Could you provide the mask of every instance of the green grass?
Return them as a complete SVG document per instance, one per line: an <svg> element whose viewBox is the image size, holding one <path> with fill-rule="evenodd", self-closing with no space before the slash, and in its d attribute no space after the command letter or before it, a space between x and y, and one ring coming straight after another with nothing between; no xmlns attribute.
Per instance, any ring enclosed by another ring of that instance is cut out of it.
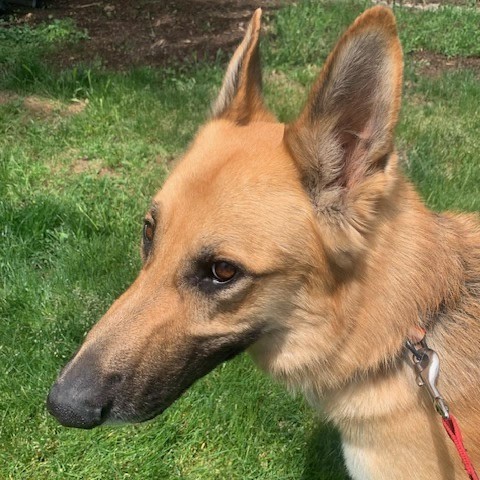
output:
<svg viewBox="0 0 480 480"><path fill-rule="evenodd" d="M469 8L446 5L442 6L438 11L425 10L413 12L398 7L395 11L405 53L423 49L449 56L480 56L480 10L473 5Z"/></svg>
<svg viewBox="0 0 480 480"><path fill-rule="evenodd" d="M168 161L184 149L205 115L221 79L222 68L217 65L195 65L159 70L145 68L123 74L106 72L94 67L55 71L42 62L40 52L53 50L64 41L82 41L85 35L70 24L56 23L52 28L0 30L0 92L8 91L10 96L0 106L0 363L3 373L0 378L0 478L25 479L233 479L345 479L337 434L320 422L300 398L293 398L257 371L246 356L222 366L200 381L159 419L143 425L100 429L86 432L61 428L46 412L43 400L58 370L80 342L88 329L133 279L140 266L138 247L142 215L167 174ZM462 70L433 77L423 77L407 55L405 101L398 133L398 145L409 173L432 208L476 211L480 209L479 115L480 73ZM281 9L270 21L272 35L264 40L268 102L283 120L294 118L306 94L306 90L342 29L365 7L365 2L305 2ZM401 34L408 51L427 49L445 55L478 55L478 11L445 7L435 12L397 11ZM47 112L35 111L23 99L32 94L55 106ZM78 114L66 114L70 105L84 105ZM447 28L455 18L462 26Z"/></svg>

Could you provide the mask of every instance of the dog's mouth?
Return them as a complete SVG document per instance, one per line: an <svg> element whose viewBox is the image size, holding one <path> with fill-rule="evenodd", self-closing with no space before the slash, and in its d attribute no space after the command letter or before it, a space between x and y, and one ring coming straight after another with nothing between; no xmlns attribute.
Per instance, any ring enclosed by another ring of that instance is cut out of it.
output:
<svg viewBox="0 0 480 480"><path fill-rule="evenodd" d="M257 340L261 334L263 328L254 328L243 333L229 336L213 336L191 339L188 344L178 348L177 355L161 365L151 362L152 368L145 374L145 360L138 369L125 369L129 374L123 375L118 373L106 375L98 368L101 363L102 348L90 349L78 358L75 356L67 365L50 391L47 401L47 409L63 426L88 429L104 424L141 423L152 419L161 414L185 392L194 382L208 373L218 365L233 358L242 352Z"/></svg>
<svg viewBox="0 0 480 480"><path fill-rule="evenodd" d="M113 404L106 407L104 411L102 409L102 415L101 422L97 426L120 426L130 424L138 424L148 422L163 414L175 401L176 399L159 407L155 407L142 414L133 412L128 415L124 412L116 409ZM77 427L74 425L67 425L70 426Z"/></svg>

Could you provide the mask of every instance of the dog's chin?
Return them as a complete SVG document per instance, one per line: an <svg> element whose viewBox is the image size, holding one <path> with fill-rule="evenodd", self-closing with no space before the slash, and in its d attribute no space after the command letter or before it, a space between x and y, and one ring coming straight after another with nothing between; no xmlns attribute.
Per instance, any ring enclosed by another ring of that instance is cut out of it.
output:
<svg viewBox="0 0 480 480"><path fill-rule="evenodd" d="M113 416L106 419L100 426L113 427L121 427L135 424L139 424L143 423L150 422L156 419L162 412L152 414L145 416L141 416L128 418L118 417Z"/></svg>
<svg viewBox="0 0 480 480"><path fill-rule="evenodd" d="M152 421L162 414L169 406L164 406L159 408L153 409L152 411L146 412L140 414L131 412L127 414L117 411L113 408L105 417L101 425L110 427L112 426L116 426L120 427L135 424L139 424Z"/></svg>
<svg viewBox="0 0 480 480"><path fill-rule="evenodd" d="M129 417L120 417L112 416L105 419L100 426L113 427L121 427L129 425L145 423L153 420L163 412L156 413L144 416L138 416L127 418Z"/></svg>

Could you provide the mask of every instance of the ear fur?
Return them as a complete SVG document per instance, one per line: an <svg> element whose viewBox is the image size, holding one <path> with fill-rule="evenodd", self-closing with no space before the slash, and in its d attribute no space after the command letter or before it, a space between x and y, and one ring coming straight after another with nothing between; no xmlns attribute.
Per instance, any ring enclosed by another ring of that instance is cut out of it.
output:
<svg viewBox="0 0 480 480"><path fill-rule="evenodd" d="M364 236L372 229L379 202L392 186L395 179L396 157L393 153L393 133L400 105L402 74L402 53L392 12L387 7L373 7L358 17L341 38L328 58L311 92L306 105L298 119L286 129L285 141L299 167L304 185L308 192L321 221L331 228L335 227L335 244L331 248L337 252L341 249L351 261L354 256L353 251L361 250L364 243Z"/></svg>
<svg viewBox="0 0 480 480"><path fill-rule="evenodd" d="M265 108L262 96L262 82L259 47L259 43L262 11L259 7L254 13L241 43L236 50L228 66L219 95L213 105L212 110L212 118L222 118L231 120L240 125L244 125L253 121L272 121L275 117Z"/></svg>

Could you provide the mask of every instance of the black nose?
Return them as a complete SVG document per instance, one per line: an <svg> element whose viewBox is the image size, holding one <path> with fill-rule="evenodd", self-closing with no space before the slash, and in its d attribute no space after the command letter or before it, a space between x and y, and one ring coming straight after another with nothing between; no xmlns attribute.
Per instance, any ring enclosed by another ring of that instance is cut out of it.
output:
<svg viewBox="0 0 480 480"><path fill-rule="evenodd" d="M47 409L63 426L89 429L102 424L108 408L108 402L93 401L86 396L84 391L79 391L64 384L66 382L56 382L50 390L47 400Z"/></svg>
<svg viewBox="0 0 480 480"><path fill-rule="evenodd" d="M47 399L47 409L63 426L89 429L102 424L107 418L110 412L117 387L122 382L122 376L112 372L105 374L99 368L100 363L96 355L85 352L76 356L68 363L51 389Z"/></svg>

